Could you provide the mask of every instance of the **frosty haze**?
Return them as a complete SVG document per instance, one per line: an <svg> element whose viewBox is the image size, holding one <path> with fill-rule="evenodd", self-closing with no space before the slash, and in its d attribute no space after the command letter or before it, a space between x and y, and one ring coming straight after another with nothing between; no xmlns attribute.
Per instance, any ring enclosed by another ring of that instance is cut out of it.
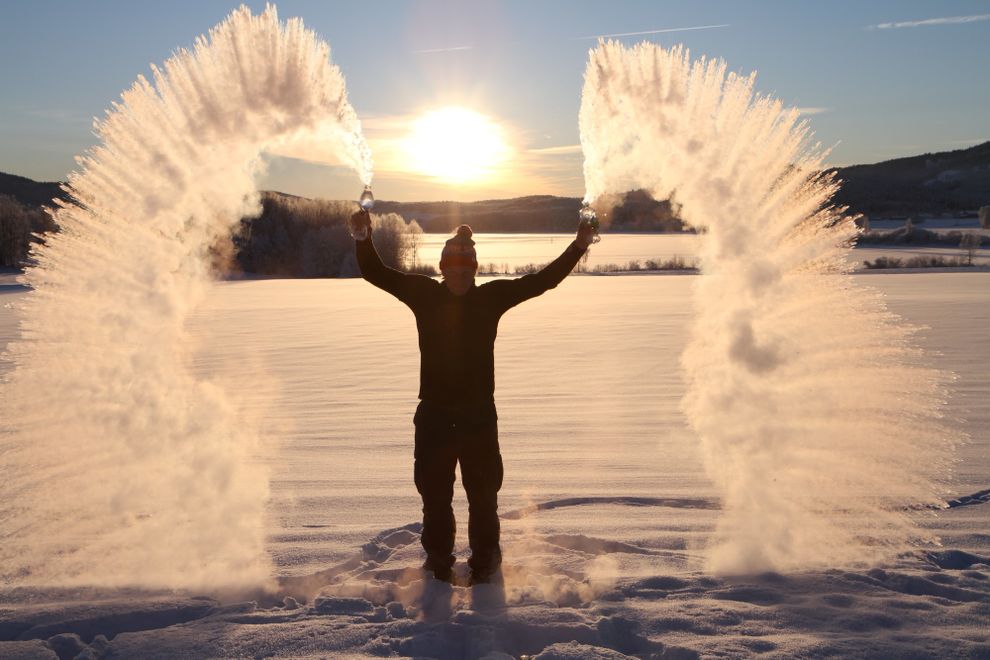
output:
<svg viewBox="0 0 990 660"><path fill-rule="evenodd" d="M683 407L699 438L709 474L721 490L724 510L710 553L710 569L722 573L782 570L876 559L925 538L908 510L937 506L957 434L940 420L950 375L933 369L911 342L912 329L887 310L879 294L852 281L847 254L856 231L852 219L828 204L838 184L822 172L825 152L811 142L808 126L777 100L754 93L754 77L727 73L724 61L691 59L684 47L666 49L646 42L630 48L609 40L592 50L586 72L580 117L587 201L602 206L611 195L642 187L658 199L673 198L686 222L707 228L698 253L703 274L695 289L695 322L682 361L688 383Z"/></svg>
<svg viewBox="0 0 990 660"><path fill-rule="evenodd" d="M152 66L153 82L140 77L95 127L101 143L78 160L81 169L68 177L72 200L54 212L62 232L49 237L24 279L34 288L20 308L22 340L10 344L6 358L17 365L2 385L0 450L0 578L13 584L98 584L191 587L260 582L270 576L270 560L265 552L264 515L269 483L266 471L255 459L260 441L254 421L263 411L247 414L221 383L191 374L186 320L207 289L209 250L241 217L259 210L255 185L262 151L306 135L333 136L342 161L354 167L365 184L371 182L370 156L338 68L330 63L329 47L296 18L281 24L273 6L256 16L243 6L197 41L192 51L180 50L160 68Z"/></svg>

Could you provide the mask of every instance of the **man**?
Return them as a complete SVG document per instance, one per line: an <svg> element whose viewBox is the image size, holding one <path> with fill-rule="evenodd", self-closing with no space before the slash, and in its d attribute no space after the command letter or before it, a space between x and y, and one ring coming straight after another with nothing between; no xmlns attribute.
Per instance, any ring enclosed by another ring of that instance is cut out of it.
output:
<svg viewBox="0 0 990 660"><path fill-rule="evenodd" d="M469 541L472 553L469 562L472 583L487 582L501 564L497 494L502 484L503 470L498 441L496 408L494 402L494 346L499 318L512 307L555 287L570 273L594 238L592 226L580 225L576 238L561 255L539 272L514 279L502 279L475 286L478 264L470 227L462 224L444 247L440 263L442 282L420 275L403 273L384 266L372 242L370 214L361 210L350 219L356 230L367 229L367 238L356 241L357 259L363 278L404 302L415 313L421 356L419 403L414 419L415 431L414 480L423 502L422 544L428 556L424 566L436 579L450 581L454 562L455 519L451 505L456 464L460 463L462 479L469 503Z"/></svg>

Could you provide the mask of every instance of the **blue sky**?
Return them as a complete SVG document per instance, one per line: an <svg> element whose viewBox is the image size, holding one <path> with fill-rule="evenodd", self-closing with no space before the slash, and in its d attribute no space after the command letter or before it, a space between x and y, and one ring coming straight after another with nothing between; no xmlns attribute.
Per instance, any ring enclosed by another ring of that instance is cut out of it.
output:
<svg viewBox="0 0 990 660"><path fill-rule="evenodd" d="M517 147L530 152L559 147L519 166L533 169L529 184L460 186L400 170L376 174L376 194L389 199L470 199L536 193L583 195L577 119L585 61L597 35L709 26L719 27L622 37L628 45L644 39L667 45L683 42L694 54L723 57L734 71L758 71L757 88L807 110L817 137L827 145L836 145L830 160L835 164L873 162L905 155L962 148L990 139L990 2L982 1L683 2L611 1L428 2L406 0L351 2L301 0L276 3L281 17L299 16L332 45L332 57L347 77L350 100L372 133L377 123L412 118L441 105L461 105L480 111L511 131ZM166 3L120 2L28 2L5 1L0 16L0 170L44 180L62 179L75 166L72 158L94 144L90 123L138 76L223 19L238 3L176 0ZM302 160L275 157L261 186L309 196L349 197L356 184L352 173ZM264 2L246 2L255 12L264 9Z"/></svg>

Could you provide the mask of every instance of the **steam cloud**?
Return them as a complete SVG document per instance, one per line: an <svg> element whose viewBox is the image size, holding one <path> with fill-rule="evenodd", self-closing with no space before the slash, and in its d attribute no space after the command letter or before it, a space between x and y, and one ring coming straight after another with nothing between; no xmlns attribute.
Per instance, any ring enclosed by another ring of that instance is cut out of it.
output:
<svg viewBox="0 0 990 660"><path fill-rule="evenodd" d="M102 143L78 161L82 168L68 179L73 200L54 213L62 231L36 252L37 265L25 274L33 288L21 310L22 339L9 347L6 358L14 363L0 397L0 579L9 584L89 584L200 587L257 584L271 573L264 547L263 514L268 491L267 471L254 460L260 436L219 385L191 375L185 321L209 287L208 248L243 216L258 210L254 181L261 151L307 135L334 136L343 162L355 168L365 184L371 180L371 158L338 68L330 63L328 46L296 19L281 24L273 6L256 16L243 6L194 44L192 52L181 50L153 73L153 83L141 76L95 127Z"/></svg>
<svg viewBox="0 0 990 660"><path fill-rule="evenodd" d="M901 549L923 537L908 510L936 506L955 442L962 439L940 421L949 375L931 368L911 342L912 330L887 310L878 292L856 285L849 275L848 246L856 231L853 220L828 203L838 185L822 171L824 152L814 143L798 109L785 109L779 101L753 93L754 77L727 73L724 61L691 60L686 50L643 44L628 49L615 42L601 42L589 55L580 117L587 201L642 187L659 199L672 197L687 222L708 229L700 254L703 274L696 286L696 321L682 361L689 387L682 406L698 435L708 471L722 494L724 513L710 551L711 569L723 573L789 569L870 559Z"/></svg>

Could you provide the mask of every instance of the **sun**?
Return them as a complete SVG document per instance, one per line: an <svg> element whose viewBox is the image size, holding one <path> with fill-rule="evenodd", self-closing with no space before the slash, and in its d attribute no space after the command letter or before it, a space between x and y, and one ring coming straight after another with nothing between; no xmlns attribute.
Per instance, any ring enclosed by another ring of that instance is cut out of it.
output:
<svg viewBox="0 0 990 660"><path fill-rule="evenodd" d="M404 151L410 168L424 175L459 183L476 181L492 177L498 165L506 160L510 151L504 137L504 132L496 122L482 114L461 107L451 106L427 112L415 120L409 135L404 141Z"/></svg>

